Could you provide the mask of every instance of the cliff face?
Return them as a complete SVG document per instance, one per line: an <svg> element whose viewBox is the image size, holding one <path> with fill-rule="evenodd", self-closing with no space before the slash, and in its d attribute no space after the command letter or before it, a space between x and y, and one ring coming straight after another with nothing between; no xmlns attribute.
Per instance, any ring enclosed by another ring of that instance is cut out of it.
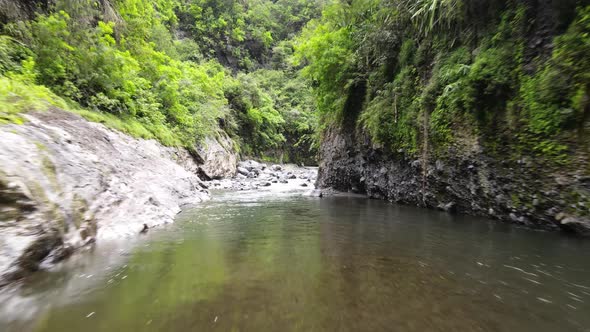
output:
<svg viewBox="0 0 590 332"><path fill-rule="evenodd" d="M58 261L76 249L106 237L137 235L145 223L150 227L172 221L182 205L197 203L208 198L208 193L197 175L200 166L186 150L165 147L155 141L138 140L106 128L100 124L89 122L74 114L54 109L46 112L26 114L27 122L22 125L0 125L0 271L5 281L20 277L38 269L47 263Z"/></svg>
<svg viewBox="0 0 590 332"><path fill-rule="evenodd" d="M585 174L588 163L586 157L578 156L581 165L576 172L557 168L547 168L530 156L524 156L516 161L489 155L476 139L451 147L445 157L437 158L427 154L416 158L406 156L403 152L388 152L372 143L366 134L352 127L329 128L324 136L320 153L321 161L317 185L321 188L331 187L337 190L364 193L373 198L384 199L400 203L475 215L486 216L508 222L539 228L553 230L561 229L583 235L590 236L590 220L587 216L590 196L590 177Z"/></svg>
<svg viewBox="0 0 590 332"><path fill-rule="evenodd" d="M323 134L318 186L365 193L372 197L408 204L491 217L505 221L545 229L561 229L590 236L590 90L588 54L590 9L585 2L544 0L511 2L481 1L490 5L502 5L486 17L471 16L471 24L488 22L480 26L470 26L455 34L443 27L427 36L413 35L413 27L403 20L392 28L378 27L375 32L394 35L407 31L398 38L407 38L398 49L369 48L390 61L381 66L368 66L362 74L339 90L328 90L347 101L342 107L336 104L329 127ZM357 52L367 49L371 44L359 44Z"/></svg>

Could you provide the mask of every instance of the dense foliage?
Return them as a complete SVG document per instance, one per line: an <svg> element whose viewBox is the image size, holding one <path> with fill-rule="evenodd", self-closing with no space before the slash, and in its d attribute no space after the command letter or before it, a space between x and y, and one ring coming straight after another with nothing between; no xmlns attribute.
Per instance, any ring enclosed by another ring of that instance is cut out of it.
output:
<svg viewBox="0 0 590 332"><path fill-rule="evenodd" d="M575 149L586 142L590 94L590 6L582 0L536 2L525 0L339 0L327 1L299 0L154 0L62 0L15 1L1 2L2 35L0 39L0 121L20 122L18 112L55 106L74 110L140 137L155 138L166 144L192 148L203 137L221 129L234 137L243 154L287 161L309 161L322 128L337 123L352 124L369 134L373 143L391 152L411 155L446 154L453 145L464 151L482 148L491 153L516 156L526 151L556 163L565 163ZM37 11L27 15L10 14L17 7ZM10 2L23 5L5 8Z"/></svg>
<svg viewBox="0 0 590 332"><path fill-rule="evenodd" d="M243 153L261 157L282 157L281 150L299 143L301 155L290 153L284 156L285 161L309 160L313 155L311 143L306 138L315 126L309 85L287 61L293 51L289 41L308 19L320 12L319 6L311 0L252 1L240 2L217 0L153 0L59 0L46 3L27 19L13 19L3 24L0 45L1 104L0 119L13 122L20 121L15 114L28 109L46 108L51 105L75 110L94 120L101 121L140 137L155 138L165 144L193 148L200 139L221 129L225 130L238 141ZM34 95L26 91L38 91Z"/></svg>
<svg viewBox="0 0 590 332"><path fill-rule="evenodd" d="M298 60L309 65L303 71L315 84L314 91L324 123L342 122L351 119L369 133L374 143L394 152L410 154L448 154L449 146L462 144L459 150L474 149L480 144L490 152L516 155L525 151L539 155L551 162L564 163L568 157L568 153L588 140L586 130L590 112L589 48L590 42L590 6L582 1L556 1L539 4L530 1L490 0L469 1L459 0L354 0L333 3L324 10L322 18L311 22L302 34L297 44Z"/></svg>

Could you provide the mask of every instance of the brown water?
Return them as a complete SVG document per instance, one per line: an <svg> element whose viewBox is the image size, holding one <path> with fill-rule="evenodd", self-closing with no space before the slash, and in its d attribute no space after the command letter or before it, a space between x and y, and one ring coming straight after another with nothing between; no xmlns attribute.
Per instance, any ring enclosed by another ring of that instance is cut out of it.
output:
<svg viewBox="0 0 590 332"><path fill-rule="evenodd" d="M270 192L218 194L212 201L182 213L175 224L138 239L115 243L102 243L92 252L82 255L51 272L40 274L21 288L6 291L0 297L0 331L416 331L590 331L590 242L555 234L525 230L479 218L452 216L442 213L352 197L315 198Z"/></svg>

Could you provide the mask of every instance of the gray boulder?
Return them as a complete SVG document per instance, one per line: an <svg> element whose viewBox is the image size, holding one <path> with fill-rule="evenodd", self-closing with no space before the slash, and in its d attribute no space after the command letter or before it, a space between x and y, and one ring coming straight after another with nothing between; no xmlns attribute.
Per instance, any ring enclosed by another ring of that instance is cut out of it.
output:
<svg viewBox="0 0 590 332"><path fill-rule="evenodd" d="M196 149L197 158L200 163L199 168L199 173L206 178L203 180L229 178L234 176L236 172L237 160L237 154L233 147L233 143L230 137L225 132L221 131L214 137L207 137Z"/></svg>

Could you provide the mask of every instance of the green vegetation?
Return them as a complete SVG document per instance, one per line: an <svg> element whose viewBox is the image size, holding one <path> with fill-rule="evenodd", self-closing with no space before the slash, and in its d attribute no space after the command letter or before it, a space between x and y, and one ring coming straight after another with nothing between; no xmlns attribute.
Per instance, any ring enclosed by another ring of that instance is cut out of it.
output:
<svg viewBox="0 0 590 332"><path fill-rule="evenodd" d="M553 163L565 163L573 150L587 139L584 132L589 113L590 87L590 57L590 8L572 1L551 5L547 8L529 7L525 2L493 0L474 2L459 0L355 0L338 2L326 7L321 18L310 23L296 43L297 59L307 65L303 72L315 83L314 90L323 124L337 123L351 119L369 133L374 143L393 151L402 151L409 154L427 153L444 154L450 145L473 144L476 140L491 152L517 155L524 152L536 154ZM352 99L359 99L363 101L356 107L350 107ZM544 17L543 11L551 11L551 18ZM537 28L541 22L545 29Z"/></svg>
<svg viewBox="0 0 590 332"><path fill-rule="evenodd" d="M24 13L2 23L0 41L0 122L22 122L21 111L46 110L52 106L77 112L91 120L100 122L138 137L157 139L167 145L194 148L202 138L224 129L237 140L244 154L261 157L277 157L293 136L305 146L303 156L288 154L285 161L313 157L310 141L298 139L312 132L315 126L308 82L298 75L298 69L287 63L293 51L290 40L311 17L319 15L321 6L310 0L253 1L247 2L166 0L148 1L138 0L84 1L58 0L38 8L35 13ZM288 88L298 84L297 91L290 93ZM1 17L10 17L6 12Z"/></svg>
<svg viewBox="0 0 590 332"><path fill-rule="evenodd" d="M267 159L307 162L312 159L321 131L329 125L353 125L367 132L375 144L397 153L445 155L453 145L468 151L477 143L491 153L516 157L523 153L536 154L553 163L566 163L578 146L585 144L590 95L590 7L576 0L533 6L523 1L495 0L351 0L347 1L277 0L228 1L224 0L58 0L53 2L39 1L35 13L3 13L0 40L0 122L23 122L20 112L53 106L76 111L84 116L139 137L156 138L164 144L192 148L204 137L224 129L238 144L242 154Z"/></svg>

